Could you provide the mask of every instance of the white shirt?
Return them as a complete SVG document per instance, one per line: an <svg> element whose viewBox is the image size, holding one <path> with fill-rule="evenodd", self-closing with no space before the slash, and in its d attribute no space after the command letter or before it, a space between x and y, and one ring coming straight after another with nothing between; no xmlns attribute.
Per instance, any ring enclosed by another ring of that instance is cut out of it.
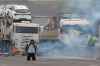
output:
<svg viewBox="0 0 100 66"><path fill-rule="evenodd" d="M28 53L35 53L35 50L33 45L30 45L28 49Z"/></svg>

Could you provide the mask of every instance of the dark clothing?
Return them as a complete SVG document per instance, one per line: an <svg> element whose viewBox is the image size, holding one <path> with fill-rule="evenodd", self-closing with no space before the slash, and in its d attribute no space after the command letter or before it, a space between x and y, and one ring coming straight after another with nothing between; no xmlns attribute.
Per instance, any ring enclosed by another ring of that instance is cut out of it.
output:
<svg viewBox="0 0 100 66"><path fill-rule="evenodd" d="M25 50L26 52L28 62L32 57L32 60L36 60L36 51L37 47L34 41L30 42L30 44L26 46ZM34 52L29 52L30 48L32 49L32 46L33 44Z"/></svg>
<svg viewBox="0 0 100 66"><path fill-rule="evenodd" d="M27 55L28 48L28 46L29 48L28 43L25 48L25 55Z"/></svg>
<svg viewBox="0 0 100 66"><path fill-rule="evenodd" d="M28 53L27 58L28 61L32 60L31 59L31 57L33 61L36 60L35 54L33 53Z"/></svg>

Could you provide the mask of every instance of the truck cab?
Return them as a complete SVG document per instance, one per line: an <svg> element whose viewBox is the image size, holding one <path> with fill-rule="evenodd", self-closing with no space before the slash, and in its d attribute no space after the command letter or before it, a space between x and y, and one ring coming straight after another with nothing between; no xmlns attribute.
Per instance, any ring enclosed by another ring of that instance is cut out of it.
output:
<svg viewBox="0 0 100 66"><path fill-rule="evenodd" d="M13 5L7 5L6 7L12 11L12 13L14 21L14 22L18 21L16 22L26 20L27 21L31 21L32 19L31 15L31 11L27 6L23 5L15 5L11 4Z"/></svg>
<svg viewBox="0 0 100 66"><path fill-rule="evenodd" d="M14 23L13 26L12 40L12 41L14 45L18 50L18 51L23 52L25 48L26 45L29 44L30 40L35 40L37 44L39 41L39 24L29 23Z"/></svg>

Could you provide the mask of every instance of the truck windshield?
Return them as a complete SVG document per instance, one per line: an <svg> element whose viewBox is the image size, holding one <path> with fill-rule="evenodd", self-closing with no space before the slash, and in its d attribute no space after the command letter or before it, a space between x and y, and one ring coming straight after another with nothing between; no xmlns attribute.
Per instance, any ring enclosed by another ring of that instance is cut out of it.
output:
<svg viewBox="0 0 100 66"><path fill-rule="evenodd" d="M38 27L26 27L16 26L16 33L38 33Z"/></svg>
<svg viewBox="0 0 100 66"><path fill-rule="evenodd" d="M31 15L25 14L17 14L15 15L16 19L20 19L23 18L31 20Z"/></svg>

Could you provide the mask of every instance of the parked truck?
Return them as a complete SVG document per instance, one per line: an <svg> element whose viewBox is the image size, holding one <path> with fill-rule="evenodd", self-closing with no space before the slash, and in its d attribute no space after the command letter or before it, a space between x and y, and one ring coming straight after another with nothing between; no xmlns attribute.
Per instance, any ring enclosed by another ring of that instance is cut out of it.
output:
<svg viewBox="0 0 100 66"><path fill-rule="evenodd" d="M19 54L23 54L24 52L25 47L28 43L29 45L30 40L35 40L36 43L40 42L39 41L39 24L32 23L28 22L26 24L26 20L25 22L19 23L13 23L12 26L13 26L11 30L12 30L11 33L12 31L11 35L11 39L13 46L13 47L17 48L18 55Z"/></svg>
<svg viewBox="0 0 100 66"><path fill-rule="evenodd" d="M1 36L0 40L1 38L0 42L3 42L1 43L0 44L0 52L2 48L3 52L4 51L9 49L10 50L6 52L9 53L13 52L12 51L12 48L16 48L18 50L15 52L20 52L17 54L21 53L21 55L24 51L25 45L29 43L30 40L35 40L37 44L39 41L39 32L38 34L39 30L39 24L32 23L31 21L32 19L30 18L28 21L27 18L31 17L31 14L29 11L27 12L22 13L24 12L18 12L21 11L28 10L28 8L25 8L26 6L25 7L20 5L16 5L16 8L14 4L14 6L14 9L11 9L7 7L8 5L4 5L1 9L0 7L0 32ZM26 18L26 14L27 15L28 15L30 16ZM18 21L16 22L15 20L17 19ZM11 6L8 7L10 7L13 6L12 4ZM17 17L14 16L18 16L18 20ZM24 15L25 17L23 17Z"/></svg>
<svg viewBox="0 0 100 66"><path fill-rule="evenodd" d="M6 4L6 8L12 11L10 14L13 16L13 20L14 22L27 21L32 21L31 12L31 10L25 5L12 4L8 4L7 6Z"/></svg>

